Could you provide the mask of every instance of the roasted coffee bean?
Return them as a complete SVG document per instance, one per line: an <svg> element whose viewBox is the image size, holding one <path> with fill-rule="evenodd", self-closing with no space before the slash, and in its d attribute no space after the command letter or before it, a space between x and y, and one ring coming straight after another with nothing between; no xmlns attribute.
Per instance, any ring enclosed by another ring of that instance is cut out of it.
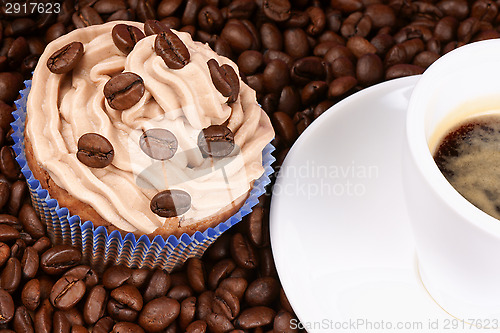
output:
<svg viewBox="0 0 500 333"><path fill-rule="evenodd" d="M273 23L269 22L266 22L261 25L260 30L260 36L262 43L262 48L265 49L281 51L283 47L283 38L281 33L277 26Z"/></svg>
<svg viewBox="0 0 500 333"><path fill-rule="evenodd" d="M88 27L88 26L101 24L104 23L98 12L93 8L91 7L84 7L77 12L75 12L72 16L72 21L75 27L78 28Z"/></svg>
<svg viewBox="0 0 500 333"><path fill-rule="evenodd" d="M133 269L130 277L126 282L131 285L141 290L150 279L150 270L146 268Z"/></svg>
<svg viewBox="0 0 500 333"><path fill-rule="evenodd" d="M238 65L240 72L248 76L254 74L263 66L264 62L262 53L252 50L247 50L242 53L238 58Z"/></svg>
<svg viewBox="0 0 500 333"><path fill-rule="evenodd" d="M453 16L459 20L463 20L468 16L469 12L469 7L467 1L461 0L442 0L436 4L439 10L445 15Z"/></svg>
<svg viewBox="0 0 500 333"><path fill-rule="evenodd" d="M328 89L328 84L324 81L312 81L302 88L301 95L302 105L307 106L316 103L321 100L322 100L326 97Z"/></svg>
<svg viewBox="0 0 500 333"><path fill-rule="evenodd" d="M220 35L221 38L227 41L231 48L235 53L239 54L246 50L253 50L257 49L258 44L255 37L246 25L242 21L234 19L229 19L226 23Z"/></svg>
<svg viewBox="0 0 500 333"><path fill-rule="evenodd" d="M41 301L40 281L37 279L30 279L24 286L21 293L21 299L22 303L28 310L33 311L38 307Z"/></svg>
<svg viewBox="0 0 500 333"><path fill-rule="evenodd" d="M135 322L137 319L138 313L137 311L125 306L119 302L114 299L110 299L107 304L106 308L107 312L114 320L118 321L122 321Z"/></svg>
<svg viewBox="0 0 500 333"><path fill-rule="evenodd" d="M8 201L9 200L10 192L10 185L6 178L3 176L1 177L0 178L0 209L2 209ZM1 126L0 128L1 130Z"/></svg>
<svg viewBox="0 0 500 333"><path fill-rule="evenodd" d="M259 271L261 277L276 277L277 273L275 264L272 252L269 246L259 249L259 258L260 262ZM304 112L299 113L300 114L307 118L308 121L312 121L313 118L305 115ZM305 122L304 120L304 125L306 126L310 125Z"/></svg>
<svg viewBox="0 0 500 333"><path fill-rule="evenodd" d="M191 206L191 196L186 192L182 190L172 189L174 190L166 190L159 192L151 199L150 203L150 207L151 211L160 216L168 218L178 216L183 214L189 210Z"/></svg>
<svg viewBox="0 0 500 333"><path fill-rule="evenodd" d="M299 110L301 106L301 102L300 95L297 90L294 86L287 86L282 89L279 99L277 110L292 115Z"/></svg>
<svg viewBox="0 0 500 333"><path fill-rule="evenodd" d="M323 32L326 26L326 16L324 11L320 7L312 6L307 9L307 13L309 17L311 22L306 29L307 33L312 36L316 36Z"/></svg>
<svg viewBox="0 0 500 333"><path fill-rule="evenodd" d="M24 252L21 263L22 273L23 278L26 279L33 279L38 271L39 263L39 255L37 251L32 247L27 247Z"/></svg>
<svg viewBox="0 0 500 333"><path fill-rule="evenodd" d="M249 282L245 279L241 277L228 277L221 281L218 288L226 289L230 292L240 300L242 300Z"/></svg>
<svg viewBox="0 0 500 333"><path fill-rule="evenodd" d="M344 13L348 13L360 10L363 8L363 2L360 0L331 0L331 7L339 10L343 12Z"/></svg>
<svg viewBox="0 0 500 333"><path fill-rule="evenodd" d="M94 9L100 14L111 14L119 10L123 10L127 8L126 3L122 0L98 0L93 6Z"/></svg>
<svg viewBox="0 0 500 333"><path fill-rule="evenodd" d="M7 60L10 66L13 67L18 67L21 63L22 60L29 54L29 50L27 42L25 38L21 36L17 38L16 38L10 47L7 53Z"/></svg>
<svg viewBox="0 0 500 333"><path fill-rule="evenodd" d="M353 63L349 58L345 57L339 57L332 62L329 67L330 67L332 78L336 78L344 76L354 76L356 75L355 70Z"/></svg>
<svg viewBox="0 0 500 333"><path fill-rule="evenodd" d="M0 101L7 103L11 103L17 98L19 91L23 85L23 78L21 74L16 72L2 72L0 75Z"/></svg>
<svg viewBox="0 0 500 333"><path fill-rule="evenodd" d="M95 133L86 133L79 138L78 143L78 151L76 155L79 161L89 167L98 168L103 168L111 164L114 156L114 151L113 147L109 141L104 137L99 134Z"/></svg>
<svg viewBox="0 0 500 333"><path fill-rule="evenodd" d="M227 64L223 64L221 67L215 59L210 59L207 63L210 73L212 81L217 90L225 97L228 97L227 103L231 103L235 102L238 98L239 93L240 89L240 85L238 76L232 67Z"/></svg>
<svg viewBox="0 0 500 333"><path fill-rule="evenodd" d="M396 21L396 16L394 12L394 9L387 5L380 3L374 3L367 6L365 10L364 14L370 18L372 22L373 28L378 29L385 27L391 27L395 25Z"/></svg>
<svg viewBox="0 0 500 333"><path fill-rule="evenodd" d="M201 320L197 320L189 324L189 325L186 329L186 333L205 333L207 329L207 324L205 321Z"/></svg>
<svg viewBox="0 0 500 333"><path fill-rule="evenodd" d="M51 247L51 243L49 238L45 236L44 236L40 238L33 244L32 248L33 247L38 253L42 253L49 249Z"/></svg>
<svg viewBox="0 0 500 333"><path fill-rule="evenodd" d="M360 12L354 12L347 17L342 24L340 31L341 35L347 38L355 36L367 37L372 29L372 22L370 17Z"/></svg>
<svg viewBox="0 0 500 333"><path fill-rule="evenodd" d="M49 276L45 274L41 274L43 275L39 275L40 291L40 296L42 300L44 299L48 299L53 286L55 281Z"/></svg>
<svg viewBox="0 0 500 333"><path fill-rule="evenodd" d="M274 60L280 60L287 64L287 65L291 69L294 63L294 59L292 57L285 53L280 51L274 50L267 50L263 55L264 63L267 64Z"/></svg>
<svg viewBox="0 0 500 333"><path fill-rule="evenodd" d="M13 226L3 223L1 224L0 225L0 242L11 242L16 240L20 235L19 231L14 228Z"/></svg>
<svg viewBox="0 0 500 333"><path fill-rule="evenodd" d="M450 16L446 16L439 20L436 25L434 31L434 38L439 41L445 43L455 39L456 35L457 28L459 23L455 17Z"/></svg>
<svg viewBox="0 0 500 333"><path fill-rule="evenodd" d="M130 53L138 41L145 37L144 33L141 30L134 26L123 24L118 24L113 27L112 32L112 38L114 43L119 50L126 54Z"/></svg>
<svg viewBox="0 0 500 333"><path fill-rule="evenodd" d="M388 80L392 79L406 76L422 74L424 70L422 67L410 64L399 64L392 66L387 69L385 75L385 79Z"/></svg>
<svg viewBox="0 0 500 333"><path fill-rule="evenodd" d="M168 31L170 29L165 24L157 20L147 20L144 25L144 29L146 36L148 36L158 34L162 32Z"/></svg>
<svg viewBox="0 0 500 333"><path fill-rule="evenodd" d="M334 98L343 96L350 92L357 84L358 83L355 77L349 76L343 76L345 77L341 77L334 80L330 83L329 88L328 94L329 98Z"/></svg>
<svg viewBox="0 0 500 333"><path fill-rule="evenodd" d="M299 28L294 28L292 29L288 29L284 31L283 35L284 45L284 49L287 54L294 58L299 58L306 57L309 53L310 49L309 45L305 31Z"/></svg>
<svg viewBox="0 0 500 333"><path fill-rule="evenodd" d="M16 239L15 243L12 245L11 250L11 257L18 259L19 261L21 260L27 245L26 244L24 240L20 238L18 239Z"/></svg>
<svg viewBox="0 0 500 333"><path fill-rule="evenodd" d="M76 277L71 275L67 275L59 279L53 286L50 295L50 300L53 306L59 309L64 310L69 309L76 305L83 297L85 293L85 283L81 280Z"/></svg>
<svg viewBox="0 0 500 333"><path fill-rule="evenodd" d="M43 237L45 234L45 225L41 222L32 206L28 204L24 204L21 208L19 212L19 221L22 225L24 230L28 232L32 237L37 239Z"/></svg>
<svg viewBox="0 0 500 333"><path fill-rule="evenodd" d="M106 22L117 21L133 21L135 18L135 13L130 9L123 9L115 12L107 18Z"/></svg>
<svg viewBox="0 0 500 333"><path fill-rule="evenodd" d="M263 326L267 325L271 323L275 315L275 311L269 307L261 306L255 306L257 307L252 307L244 310L235 321L235 326L244 329L249 329Z"/></svg>
<svg viewBox="0 0 500 333"><path fill-rule="evenodd" d="M87 288L91 288L97 285L99 277L98 277L97 273L93 269L88 266L84 265L80 265L72 268L67 271L63 276L67 276L71 275L71 276L75 277L84 282Z"/></svg>
<svg viewBox="0 0 500 333"><path fill-rule="evenodd" d="M84 48L82 43L78 42L73 42L63 47L51 55L47 62L47 66L49 70L53 73L58 74L62 74L67 73L74 69L78 64L84 54Z"/></svg>
<svg viewBox="0 0 500 333"><path fill-rule="evenodd" d="M157 160L167 160L173 157L177 149L178 145L178 141L173 133L166 129L158 128L146 130L141 136L139 142L142 151L150 157Z"/></svg>
<svg viewBox="0 0 500 333"><path fill-rule="evenodd" d="M158 34L155 40L155 50L156 54L162 58L167 66L172 69L180 69L189 63L190 59L190 55L188 49L182 41L176 34L169 30Z"/></svg>
<svg viewBox="0 0 500 333"><path fill-rule="evenodd" d="M497 16L498 12L498 7L496 3L490 0L480 0L474 2L471 7L471 16L476 18L482 21L488 22L492 22Z"/></svg>
<svg viewBox="0 0 500 333"><path fill-rule="evenodd" d="M198 146L201 152L205 155L219 158L224 157L230 154L233 150L235 146L234 139L234 135L232 131L227 127L223 125L211 125L201 131L198 137Z"/></svg>
<svg viewBox="0 0 500 333"><path fill-rule="evenodd" d="M34 333L33 321L27 309L23 306L18 306L15 311L14 317L13 320L13 327L16 332Z"/></svg>
<svg viewBox="0 0 500 333"><path fill-rule="evenodd" d="M269 62L264 70L263 74L264 86L266 91L273 92L278 92L282 90L285 86L289 84L289 74L290 74L287 64L280 60L274 60Z"/></svg>
<svg viewBox="0 0 500 333"><path fill-rule="evenodd" d="M40 263L41 267L44 272L51 275L60 274L73 267L79 264L81 259L82 255L81 251L74 247L69 245L57 245L42 253Z"/></svg>
<svg viewBox="0 0 500 333"><path fill-rule="evenodd" d="M385 54L394 44L394 40L392 36L388 34L383 34L379 33L374 37L370 40L370 42L376 49L379 56L385 55Z"/></svg>
<svg viewBox="0 0 500 333"><path fill-rule="evenodd" d="M8 146L3 146L0 151L0 170L5 176L11 180L17 180L20 175L20 168L15 158L15 154L12 148Z"/></svg>
<svg viewBox="0 0 500 333"><path fill-rule="evenodd" d="M246 290L245 295L245 299L246 303L250 306L265 305L270 305L279 295L280 287L278 282L275 278L271 277L263 277L255 280L251 282Z"/></svg>
<svg viewBox="0 0 500 333"><path fill-rule="evenodd" d="M177 321L181 330L185 330L189 324L190 323L194 320L195 316L196 308L196 297L192 296L192 297L185 298L182 302L180 306L180 313L178 318Z"/></svg>
<svg viewBox="0 0 500 333"><path fill-rule="evenodd" d="M289 0L263 0L262 8L264 13L267 17L273 21L278 22L284 22L290 18L291 5Z"/></svg>
<svg viewBox="0 0 500 333"><path fill-rule="evenodd" d="M289 115L283 112L275 112L272 116L272 120L276 130L280 136L284 139L287 144L290 145L296 140L297 134L295 127ZM235 251L232 247L231 251ZM249 263L250 267L253 264ZM242 238L238 236L238 239Z"/></svg>
<svg viewBox="0 0 500 333"><path fill-rule="evenodd" d="M133 286L129 285L123 285L111 291L110 296L112 298L120 304L129 308L136 311L140 311L143 306L143 299L141 294L137 288Z"/></svg>
<svg viewBox="0 0 500 333"><path fill-rule="evenodd" d="M5 324L11 321L14 316L15 310L14 302L11 296L6 290L0 289L0 324Z"/></svg>
<svg viewBox="0 0 500 333"><path fill-rule="evenodd" d="M47 299L42 302L42 304L35 313L34 324L35 332L50 333L52 332L52 325L53 323L52 318L53 312L53 308L49 300Z"/></svg>
<svg viewBox="0 0 500 333"><path fill-rule="evenodd" d="M71 324L72 326L79 325L83 326L84 324L83 316L79 308L80 307L75 307L68 310L60 311L63 312L66 316L66 317Z"/></svg>
<svg viewBox="0 0 500 333"><path fill-rule="evenodd" d="M144 331L141 327L136 324L128 322L120 322L118 323L117 323L113 326L112 333L144 333Z"/></svg>
<svg viewBox="0 0 500 333"><path fill-rule="evenodd" d="M325 67L320 57L306 57L298 60L293 64L291 71L291 77L293 81L299 85L304 85L311 81L316 80L325 80L326 74Z"/></svg>
<svg viewBox="0 0 500 333"><path fill-rule="evenodd" d="M87 296L85 303L83 307L83 318L87 324L94 324L103 316L106 306L107 297L107 293L103 285L95 285L90 291Z"/></svg>
<svg viewBox="0 0 500 333"><path fill-rule="evenodd" d="M0 242L0 267L2 267L7 261L10 256L11 251L9 246L6 244L2 242Z"/></svg>
<svg viewBox="0 0 500 333"><path fill-rule="evenodd" d="M130 277L132 273L131 269L125 266L112 266L106 270L102 276L102 282L104 286L108 289L114 289L120 286L127 281Z"/></svg>
<svg viewBox="0 0 500 333"><path fill-rule="evenodd" d="M207 315L205 320L209 329L209 331L218 332L228 332L234 329L234 327L230 320L226 317L224 315L220 315L215 313L211 313Z"/></svg>
<svg viewBox="0 0 500 333"><path fill-rule="evenodd" d="M480 29L480 22L477 18L473 17L470 17L460 23L458 27L457 34L458 41L466 43L468 43L473 37Z"/></svg>
<svg viewBox="0 0 500 333"><path fill-rule="evenodd" d="M120 111L128 109L135 105L141 99L144 94L145 88L144 83L141 77L131 72L124 72L111 78L106 84L103 91L110 107Z"/></svg>
<svg viewBox="0 0 500 333"><path fill-rule="evenodd" d="M374 54L378 51L377 50L369 41L364 38L360 36L354 36L349 38L346 44L346 46L352 53L355 57L359 59L360 58L364 55L367 54Z"/></svg>
<svg viewBox="0 0 500 333"><path fill-rule="evenodd" d="M171 16L180 6L183 2L182 0L162 0L157 9L157 13L160 18L165 18L163 17Z"/></svg>
<svg viewBox="0 0 500 333"><path fill-rule="evenodd" d="M157 269L159 270L155 270L149 281L149 283L144 293L143 292L144 302L148 302L153 299L163 296L165 296L171 285L171 280L170 276L167 272Z"/></svg>
<svg viewBox="0 0 500 333"><path fill-rule="evenodd" d="M107 333L111 332L114 324L114 322L112 318L108 316L101 318L94 326L92 330L92 333Z"/></svg>
<svg viewBox="0 0 500 333"><path fill-rule="evenodd" d="M187 277L190 285L194 292L199 293L203 292L206 288L206 274L205 267L203 261L197 258L189 258L186 264Z"/></svg>
<svg viewBox="0 0 500 333"><path fill-rule="evenodd" d="M230 259L223 259L216 263L213 267L209 274L208 279L208 284L209 288L213 290L216 288L220 281L224 279L230 275L232 271L236 268L235 262Z"/></svg>
<svg viewBox="0 0 500 333"><path fill-rule="evenodd" d="M56 311L53 316L53 332L58 333L70 333L71 328L71 324L64 313L61 311Z"/></svg>
<svg viewBox="0 0 500 333"><path fill-rule="evenodd" d="M356 76L360 85L367 86L372 85L379 82L383 79L384 75L384 70L382 61L378 55L374 54L366 54L359 59L356 65Z"/></svg>
<svg viewBox="0 0 500 333"><path fill-rule="evenodd" d="M211 33L216 33L220 31L224 24L224 20L220 11L217 7L212 5L209 5L204 7L199 11L198 16L198 24L200 28L204 31Z"/></svg>
<svg viewBox="0 0 500 333"><path fill-rule="evenodd" d="M73 325L71 329L71 333L88 333L89 331L84 326L80 325Z"/></svg>
<svg viewBox="0 0 500 333"><path fill-rule="evenodd" d="M208 315L208 314L212 313L212 305L214 294L214 292L210 290L211 291L206 291L202 293L198 296L196 313L197 319L204 320Z"/></svg>
<svg viewBox="0 0 500 333"><path fill-rule="evenodd" d="M439 58L439 54L429 51L423 51L415 56L414 61L413 59L413 64L419 66L423 68L426 68Z"/></svg>
<svg viewBox="0 0 500 333"><path fill-rule="evenodd" d="M180 306L179 302L173 299L164 296L155 299L147 303L142 310L138 318L139 325L147 330L147 331L156 332L163 330L173 323L179 315L180 311Z"/></svg>
<svg viewBox="0 0 500 333"><path fill-rule="evenodd" d="M240 233L235 233L231 239L230 246L231 255L235 262L240 267L249 269L254 268L258 265L258 257L255 249L245 236ZM285 114L287 117L289 116Z"/></svg>
<svg viewBox="0 0 500 333"><path fill-rule="evenodd" d="M193 291L189 285L176 285L178 286L173 286L168 292L166 296L170 298L174 299L180 302L189 297L193 296Z"/></svg>
<svg viewBox="0 0 500 333"><path fill-rule="evenodd" d="M230 320L232 320L239 314L240 310L240 303L238 297L232 294L229 290L220 287L215 290L212 306L212 311L217 314L223 315Z"/></svg>
<svg viewBox="0 0 500 333"><path fill-rule="evenodd" d="M284 310L280 310L276 315L276 316L273 321L273 330L276 332L291 333L296 332L298 331L296 327L294 327L289 323L293 323L294 316L291 313Z"/></svg>
<svg viewBox="0 0 500 333"><path fill-rule="evenodd" d="M14 257L10 257L7 261L4 267L0 276L0 288L12 294L18 287L21 281L22 272L21 265L20 261Z"/></svg>

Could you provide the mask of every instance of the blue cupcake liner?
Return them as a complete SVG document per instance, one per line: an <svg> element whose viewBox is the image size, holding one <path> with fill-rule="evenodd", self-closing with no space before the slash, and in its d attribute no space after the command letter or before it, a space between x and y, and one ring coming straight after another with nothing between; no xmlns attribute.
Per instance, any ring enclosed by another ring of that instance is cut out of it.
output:
<svg viewBox="0 0 500 333"><path fill-rule="evenodd" d="M98 269L102 269L110 265L123 265L133 268L159 268L170 271L181 265L189 258L194 257L199 258L209 246L225 231L242 220L245 215L249 214L258 202L261 195L265 193L265 188L271 181L269 177L273 172L271 165L276 159L270 154L276 149L269 143L263 150L263 158L264 174L254 182L253 187L248 198L238 212L225 221L213 228L209 228L203 232L196 231L191 237L185 233L178 238L172 235L165 239L161 236L156 236L152 241L146 234L136 239L135 234L129 233L123 237L117 230L110 233L102 226L95 228L91 221L82 222L78 215L71 215L67 208L59 206L57 200L51 198L47 190L43 189L39 181L34 177L27 164L24 147L24 130L25 126L27 98L31 88L31 79L25 82L26 88L20 92L21 98L15 102L17 108L13 113L15 121L11 123L14 132L12 136L15 143L13 148L17 156L16 159L27 182L31 197L33 206L40 217L47 225L47 232L54 244L68 244L81 248L83 261Z"/></svg>

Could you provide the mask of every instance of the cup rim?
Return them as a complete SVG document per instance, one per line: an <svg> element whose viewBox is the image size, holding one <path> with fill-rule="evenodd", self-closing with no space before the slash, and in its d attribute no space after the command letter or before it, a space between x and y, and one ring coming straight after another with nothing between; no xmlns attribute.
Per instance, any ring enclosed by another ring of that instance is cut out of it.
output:
<svg viewBox="0 0 500 333"><path fill-rule="evenodd" d="M410 155L417 170L428 187L452 210L470 224L488 233L500 238L500 221L479 209L462 196L447 180L437 167L429 148L425 133L425 113L421 111L419 107L426 98L427 85L441 76L444 69L451 63L462 62L465 66L470 65L471 58L481 59L485 54L489 54L496 49L500 54L500 40L486 40L471 43L460 47L444 55L437 60L422 74L411 95L408 106L406 124L406 140ZM497 64L500 65L500 57Z"/></svg>

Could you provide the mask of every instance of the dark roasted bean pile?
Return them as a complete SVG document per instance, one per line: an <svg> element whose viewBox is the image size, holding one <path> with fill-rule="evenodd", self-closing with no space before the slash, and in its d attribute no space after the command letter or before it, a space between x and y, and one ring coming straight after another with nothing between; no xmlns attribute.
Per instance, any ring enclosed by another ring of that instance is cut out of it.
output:
<svg viewBox="0 0 500 333"><path fill-rule="evenodd" d="M112 266L98 271L82 264L80 250L64 245L53 246L46 235L46 229L30 205L25 181L15 160L10 137L13 105L24 79L28 79L47 43L74 29L114 20L159 20L150 24L145 31L147 36L166 27L188 32L198 41L207 42L215 51L232 59L239 65L241 78L257 91L258 101L271 118L276 131L277 169L296 137L316 118L331 106L352 93L385 80L421 73L440 56L467 43L500 37L499 1L433 0L114 0L59 1L61 12L54 13L56 1L37 1L52 5L34 13L15 12L7 0L0 0L0 316L0 332L129 332L293 332L289 321L296 318L278 279L269 243L268 215L270 195L264 196L252 213L213 244L201 260L192 258L179 271L170 273ZM55 56L50 65L55 72L71 71L72 60L80 55L77 44ZM118 27L113 36L126 54L141 37L142 33ZM171 40L166 34L158 41L157 52L167 62L184 66L188 61L181 52L173 54L163 45ZM213 63L212 76L231 101L236 97L233 77L221 80L224 69ZM109 96L119 104L121 89L110 90Z"/></svg>

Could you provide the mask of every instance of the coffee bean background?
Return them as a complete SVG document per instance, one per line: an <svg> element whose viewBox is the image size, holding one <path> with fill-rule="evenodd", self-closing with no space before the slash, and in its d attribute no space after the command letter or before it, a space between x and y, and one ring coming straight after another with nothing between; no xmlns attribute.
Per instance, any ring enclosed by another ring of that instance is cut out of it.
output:
<svg viewBox="0 0 500 333"><path fill-rule="evenodd" d="M236 226L221 236L207 251L202 259L191 259L178 271L169 274L160 270L130 269L120 266L103 268L97 271L82 264L80 250L64 245L53 246L46 235L46 228L36 215L29 201L26 183L13 157L10 122L14 102L25 79L29 79L46 44L73 29L115 20L158 20L164 26L190 33L195 40L208 43L215 51L232 59L239 65L241 78L257 91L258 101L269 115L276 130L275 144L277 160L274 167L278 170L289 148L303 131L328 108L347 96L369 86L389 79L421 73L440 56L467 43L500 37L500 0L247 0L73 0L61 2L61 13L6 14L5 2L0 2L0 317L0 332L125 332L293 332L289 323L295 316L278 279L270 246L268 218L271 188L251 214Z"/></svg>

